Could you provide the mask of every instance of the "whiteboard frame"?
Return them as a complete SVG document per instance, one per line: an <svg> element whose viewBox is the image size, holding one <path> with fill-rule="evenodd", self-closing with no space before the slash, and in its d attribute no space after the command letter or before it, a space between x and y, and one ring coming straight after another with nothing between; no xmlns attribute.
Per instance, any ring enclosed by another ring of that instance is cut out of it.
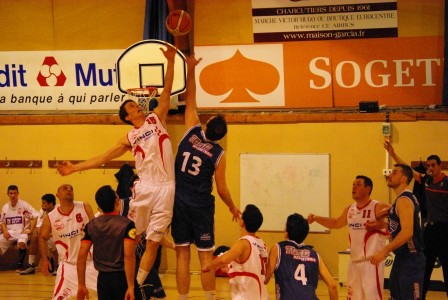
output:
<svg viewBox="0 0 448 300"><path fill-rule="evenodd" d="M263 224L259 231L265 231L280 232L284 231L287 216L294 213L299 213L306 218L310 212L320 216L329 217L330 213L330 153L240 153L240 208L242 212L247 204L254 204L262 211L264 219ZM329 233L328 229L314 222L310 227L310 233ZM282 195L279 198L273 195ZM273 165L273 161L279 162Z"/></svg>

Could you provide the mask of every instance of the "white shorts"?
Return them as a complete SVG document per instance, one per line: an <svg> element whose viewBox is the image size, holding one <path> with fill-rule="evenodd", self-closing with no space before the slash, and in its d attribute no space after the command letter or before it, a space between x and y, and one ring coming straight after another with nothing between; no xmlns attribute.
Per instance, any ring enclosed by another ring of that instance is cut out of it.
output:
<svg viewBox="0 0 448 300"><path fill-rule="evenodd" d="M16 241L19 245L19 243L23 243L27 246L28 238L28 234L18 233L14 232L9 232L11 236L9 239L6 239L3 234L0 234L0 246L1 254L4 254Z"/></svg>
<svg viewBox="0 0 448 300"><path fill-rule="evenodd" d="M173 212L175 185L174 181L163 184L156 185L140 181L136 181L134 188L134 198L130 201L128 217L133 220L136 226L136 230L137 234L142 234L146 229L147 239L159 242L166 233L168 228L171 223Z"/></svg>
<svg viewBox="0 0 448 300"><path fill-rule="evenodd" d="M78 285L77 266L75 265L64 262L61 262L59 265L55 282L54 294L52 299L55 300L76 299L78 289ZM93 260L88 259L86 266L86 274L85 278L90 297L96 297L97 285L97 281L98 273L93 264Z"/></svg>
<svg viewBox="0 0 448 300"><path fill-rule="evenodd" d="M383 296L384 272L384 261L377 266L370 263L370 261L354 262L350 261L348 266L347 283L347 299L381 300Z"/></svg>

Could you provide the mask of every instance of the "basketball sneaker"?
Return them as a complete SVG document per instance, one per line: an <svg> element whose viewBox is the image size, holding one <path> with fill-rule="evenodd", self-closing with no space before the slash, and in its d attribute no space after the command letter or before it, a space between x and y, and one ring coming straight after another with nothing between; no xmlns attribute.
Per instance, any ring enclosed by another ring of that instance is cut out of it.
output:
<svg viewBox="0 0 448 300"><path fill-rule="evenodd" d="M35 274L35 268L34 264L30 265L29 263L27 267L27 268L20 272L19 273L20 275L24 275Z"/></svg>
<svg viewBox="0 0 448 300"><path fill-rule="evenodd" d="M24 268L22 264L23 263L17 263L16 271L14 272L19 273L24 270Z"/></svg>
<svg viewBox="0 0 448 300"><path fill-rule="evenodd" d="M54 269L55 270L51 273L53 276L57 276L57 274L58 267L57 265Z"/></svg>

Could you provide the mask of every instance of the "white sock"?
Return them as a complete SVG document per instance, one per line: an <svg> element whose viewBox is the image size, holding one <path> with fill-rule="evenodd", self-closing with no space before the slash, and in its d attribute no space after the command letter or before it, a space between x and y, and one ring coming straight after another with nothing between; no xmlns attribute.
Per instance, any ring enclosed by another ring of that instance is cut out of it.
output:
<svg viewBox="0 0 448 300"><path fill-rule="evenodd" d="M149 273L149 272L139 268L138 271L136 278L137 281L140 286L143 285L143 284Z"/></svg>
<svg viewBox="0 0 448 300"><path fill-rule="evenodd" d="M215 300L216 298L216 291L214 290L210 290L212 291L204 291L206 300Z"/></svg>
<svg viewBox="0 0 448 300"><path fill-rule="evenodd" d="M35 261L35 255L29 255L28 260L29 265L34 265Z"/></svg>
<svg viewBox="0 0 448 300"><path fill-rule="evenodd" d="M178 300L187 300L188 298L188 294L179 294L179 296Z"/></svg>

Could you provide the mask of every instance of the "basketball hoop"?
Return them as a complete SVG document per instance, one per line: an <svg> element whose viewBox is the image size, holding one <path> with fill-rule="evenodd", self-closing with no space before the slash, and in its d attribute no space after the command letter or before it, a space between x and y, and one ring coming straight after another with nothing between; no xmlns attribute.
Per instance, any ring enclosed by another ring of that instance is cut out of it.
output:
<svg viewBox="0 0 448 300"><path fill-rule="evenodd" d="M158 92L157 88L153 87L145 87L141 88L133 88L127 89L127 94L128 94L130 99L131 99L138 103L138 104L146 114L147 114L156 107L157 107L158 103L156 98Z"/></svg>

